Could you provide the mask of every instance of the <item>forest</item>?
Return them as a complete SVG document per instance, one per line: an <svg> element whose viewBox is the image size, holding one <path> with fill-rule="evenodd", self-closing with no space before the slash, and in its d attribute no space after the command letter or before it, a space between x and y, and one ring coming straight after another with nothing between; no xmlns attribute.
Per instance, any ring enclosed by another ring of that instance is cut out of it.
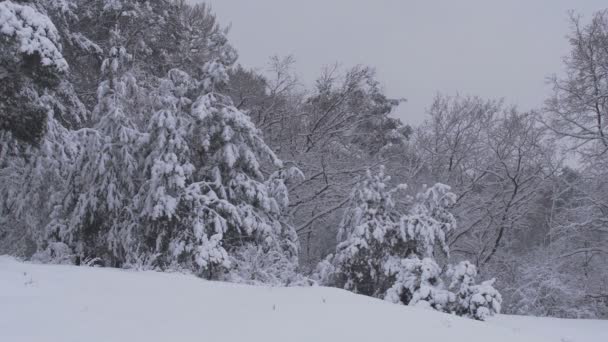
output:
<svg viewBox="0 0 608 342"><path fill-rule="evenodd" d="M427 119L420 125L407 125L392 115L403 100L388 97L372 66L340 66L329 59L311 86L302 85L293 68L297 56L270 56L265 70L249 69L239 65L238 46L231 46L228 27L221 24L209 6L180 0L13 0L0 2L0 252L34 262L188 273L209 280L278 286L332 286L399 304L421 306L482 321L497 313L568 318L608 318L608 10L597 11L589 18L570 13L569 55L563 57L563 72L549 79L552 92L540 108L524 112L500 99L457 94L438 94L428 106Z"/></svg>

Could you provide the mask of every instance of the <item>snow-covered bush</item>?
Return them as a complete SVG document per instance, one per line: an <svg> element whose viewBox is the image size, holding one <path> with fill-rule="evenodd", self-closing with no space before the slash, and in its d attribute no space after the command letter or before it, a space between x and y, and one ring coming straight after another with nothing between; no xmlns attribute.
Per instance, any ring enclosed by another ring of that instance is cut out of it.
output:
<svg viewBox="0 0 608 342"><path fill-rule="evenodd" d="M317 266L315 277L321 283L340 287L359 293L386 299L392 302L429 308L482 320L500 311L501 296L492 286L493 280L476 285L475 280L477 273L475 267L467 262L457 265L453 272L452 288L457 288L457 293L453 293L445 286L444 279L448 276L434 259L437 246L449 257L449 251L445 235L456 227L456 220L449 210L456 200L448 185L440 184L425 188L415 196L406 213L400 212L395 205L393 195L398 189L406 189L403 184L389 191L386 185L390 178L385 176L382 167L376 175L369 170L366 175L354 188L339 231L339 242L335 254L328 257Z"/></svg>
<svg viewBox="0 0 608 342"><path fill-rule="evenodd" d="M449 288L456 291L456 300L454 304L454 311L459 315L468 317L480 320L484 320L493 315L501 312L502 296L493 286L495 279L485 281L479 284L475 284L477 273L476 266L467 261L463 261L458 264L451 270L452 280Z"/></svg>
<svg viewBox="0 0 608 342"><path fill-rule="evenodd" d="M333 262L334 257L332 253L324 259L319 262L316 266L314 270L312 275L312 279L319 284L328 285L333 285L338 283L335 278L338 273L336 271L336 266Z"/></svg>
<svg viewBox="0 0 608 342"><path fill-rule="evenodd" d="M60 242L52 242L48 244L47 248L34 254L31 259L34 261L42 263L67 264L73 264L75 261L75 256L69 246L64 243Z"/></svg>
<svg viewBox="0 0 608 342"><path fill-rule="evenodd" d="M303 278L297 272L296 265L290 257L281 251L276 249L266 250L259 246L252 245L241 248L232 254L233 267L227 279L233 282L252 284L264 284L278 286L296 284L300 283Z"/></svg>
<svg viewBox="0 0 608 342"><path fill-rule="evenodd" d="M394 278L394 283L386 292L384 299L396 303L434 309L440 311L449 312L454 301L454 294L445 289L442 278L441 269L434 260L429 258L419 259L416 256L403 259L393 259L385 264L385 270L386 274Z"/></svg>

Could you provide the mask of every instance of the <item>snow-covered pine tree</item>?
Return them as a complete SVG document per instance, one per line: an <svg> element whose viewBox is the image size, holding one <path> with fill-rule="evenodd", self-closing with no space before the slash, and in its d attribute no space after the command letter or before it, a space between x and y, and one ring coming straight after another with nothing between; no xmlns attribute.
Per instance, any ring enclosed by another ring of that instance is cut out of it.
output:
<svg viewBox="0 0 608 342"><path fill-rule="evenodd" d="M137 151L141 135L132 120L141 109L141 97L137 83L129 68L130 56L122 45L120 32L116 29L111 36L115 46L110 49L108 57L102 64L104 79L100 84L98 91L98 103L93 112L95 123L94 128L84 128L76 132L79 142L79 153L69 180L69 185L62 202L57 205L53 220L47 227L48 240L66 244L73 255L76 262L98 258L105 265L119 266L124 264L131 242L131 232L136 223L131 202L139 186Z"/></svg>
<svg viewBox="0 0 608 342"><path fill-rule="evenodd" d="M402 242L399 249L401 254L395 254L384 266L384 271L391 280L391 287L386 292L384 298L393 302L400 302L407 305L415 305L427 307L442 311L449 311L455 295L446 290L443 282L441 269L435 261L435 246L439 244L444 253L448 254L448 247L446 243L446 233L455 228L456 223L455 219L448 209L455 201L455 196L447 185L438 183L431 187L424 186L424 190L417 194L408 213L400 217L399 228L399 236Z"/></svg>
<svg viewBox="0 0 608 342"><path fill-rule="evenodd" d="M401 212L395 205L392 196L395 191L406 187L402 185L389 191L386 184L390 179L385 176L382 167L377 174L368 171L366 177L357 183L351 195L349 206L345 211L338 237L341 242L337 245L336 253L320 263L317 269L317 279L326 284L340 287L359 293L382 298L395 303L420 306L471 317L482 320L500 311L501 296L492 286L493 280L474 285L475 270L470 263L461 263L456 268L451 287L458 287L458 293L454 294L447 289L443 279L446 275L435 260L437 245L449 257L446 234L455 228L456 220L448 209L456 200L448 185L438 183L419 192L410 204L407 213Z"/></svg>
<svg viewBox="0 0 608 342"><path fill-rule="evenodd" d="M365 176L354 188L350 196L349 206L345 211L339 230L338 237L339 243L334 256L329 256L335 269L332 284L359 293L372 296L379 296L387 289L387 280L384 275L383 265L393 253L395 245L399 241L398 228L399 215L395 208L392 196L395 191L405 188L402 186L392 189L388 188L389 177L384 174L382 166L377 174L368 170Z"/></svg>
<svg viewBox="0 0 608 342"><path fill-rule="evenodd" d="M291 219L287 214L289 204L288 189L286 183L294 179L305 177L297 167L285 167L276 171L267 178L265 182L269 195L275 200L279 207L278 224L284 226L275 238L277 242L272 248L261 245L251 245L241 248L233 255L237 268L232 274L233 281L255 284L257 283L279 285L309 284L309 281L298 272L298 236L289 223Z"/></svg>
<svg viewBox="0 0 608 342"><path fill-rule="evenodd" d="M77 151L73 139L73 135L54 118L54 111L47 105L47 127L46 132L36 147L13 138L10 132L0 132L0 184L0 252L13 254L23 257L30 257L36 250L37 245L43 243L44 238L41 228L48 224L53 210L53 204L64 191L66 184L65 180L68 176ZM42 104L49 104L46 100L48 96L44 96Z"/></svg>
<svg viewBox="0 0 608 342"><path fill-rule="evenodd" d="M192 107L192 113L196 119L192 132L197 139L195 143L196 158L202 166L198 171L206 182L193 185L193 190L202 193L213 193L220 200L231 204L230 211L226 210L221 224L208 225L204 228L209 236L221 238L221 248L231 253L236 253L240 249L252 244L267 250L280 250L285 246L282 242L282 237L294 238L296 234L284 232L294 228L280 223L281 208L276 199L270 195L268 186L264 182L264 178L258 158L264 159L280 169L283 164L265 143L260 132L253 124L248 116L234 107L230 98L215 91L227 81L227 75L224 64L219 61L211 61L204 66L206 76L202 83L207 92L199 97ZM293 247L283 252L294 257L297 252ZM295 247L295 241L287 246Z"/></svg>
<svg viewBox="0 0 608 342"><path fill-rule="evenodd" d="M421 192L416 197L416 201L409 214L401 218L401 234L406 241L415 242L408 246L412 247L406 259L393 259L387 264L385 269L388 275L394 275L394 284L386 293L385 299L406 304L432 308L440 311L449 312L479 320L484 320L489 317L500 312L502 298L499 292L493 287L494 278L476 285L475 280L477 273L476 267L466 260L453 267L448 267L449 272L444 275L434 259L435 253L435 247L438 243L443 252L449 255L449 250L445 239L446 233L455 228L456 223L455 219L448 209L454 203L455 197L448 186L441 184L437 184ZM455 289L456 293L451 292L446 288L442 277L451 275L452 279L449 289Z"/></svg>
<svg viewBox="0 0 608 342"><path fill-rule="evenodd" d="M238 277L239 269L246 268L242 256L251 254L251 247L261 252L280 256L294 266L297 262L297 241L293 227L281 220L288 199L287 190L279 173L267 179L262 172L260 164L264 159L273 168L282 168L282 163L264 142L261 134L246 115L235 108L230 99L219 91L227 79L226 67L233 61L228 52L225 59L214 59L203 66L204 79L197 82L183 72L174 70L169 73L169 78L161 83L161 107L151 120L145 167L147 180L138 197L144 208L142 214L146 239L139 242L147 251L138 258L156 258L160 266L185 268L207 278L215 279L233 276ZM187 111L188 100L183 96L184 88L195 88L199 84L203 92Z"/></svg>
<svg viewBox="0 0 608 342"><path fill-rule="evenodd" d="M166 78L160 80L160 86L151 95L154 112L149 121L146 136L142 139L143 167L142 173L145 180L139 190L134 200L140 218L136 235L137 242L132 248L129 262L138 266L165 266L170 262L165 254L171 239L181 228L179 222L181 214L178 210L184 210L180 205L194 169L190 161L190 150L187 139L188 117L186 111L192 102L185 96L194 83L189 75L180 70L171 69Z"/></svg>
<svg viewBox="0 0 608 342"><path fill-rule="evenodd" d="M64 57L58 31L38 1L27 1L24 5L5 0L0 6L0 105L0 253L10 253L25 257L31 256L40 237L40 231L48 222L55 196L64 190L65 181L76 151L71 134L64 125L69 116L75 123L87 114L67 79L68 66Z"/></svg>
<svg viewBox="0 0 608 342"><path fill-rule="evenodd" d="M417 194L413 205L408 214L401 217L400 222L400 234L402 239L408 243L406 256L413 255L420 257L420 258L433 256L435 245L439 244L444 253L449 253L445 235L456 227L456 221L454 217L448 209L456 201L456 195L450 191L450 187L444 184L438 183L430 187L424 186L424 190Z"/></svg>
<svg viewBox="0 0 608 342"><path fill-rule="evenodd" d="M61 52L60 38L57 29L47 16L28 4L18 4L11 1L2 1L0 5L0 43L2 47L0 51L0 130L6 130L11 132L13 137L29 143L38 143L44 134L46 127L47 111L40 98L46 90L57 86L68 67L67 63Z"/></svg>

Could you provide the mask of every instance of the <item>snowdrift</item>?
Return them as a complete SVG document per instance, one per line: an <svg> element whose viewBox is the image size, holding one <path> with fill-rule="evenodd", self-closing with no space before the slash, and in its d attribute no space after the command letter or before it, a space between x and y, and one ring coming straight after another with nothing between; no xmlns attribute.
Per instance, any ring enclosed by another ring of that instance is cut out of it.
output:
<svg viewBox="0 0 608 342"><path fill-rule="evenodd" d="M336 289L319 287L307 288L280 288L258 287L205 281L188 275L55 265L39 265L19 262L12 258L0 256L0 341L21 342L54 342L83 341L92 342L143 341L147 342L224 341L274 342L325 341L371 342L410 341L441 342L449 341L486 342L538 342L547 341L564 342L608 341L608 321L576 321L503 316L484 323L426 310L401 306Z"/></svg>

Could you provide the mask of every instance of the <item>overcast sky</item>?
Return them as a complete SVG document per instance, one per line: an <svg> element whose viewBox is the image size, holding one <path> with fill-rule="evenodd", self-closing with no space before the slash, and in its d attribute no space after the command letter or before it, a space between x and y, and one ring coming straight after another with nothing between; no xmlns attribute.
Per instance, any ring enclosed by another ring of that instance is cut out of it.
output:
<svg viewBox="0 0 608 342"><path fill-rule="evenodd" d="M426 110L436 92L468 94L491 98L505 98L508 104L516 104L523 110L540 107L549 90L545 78L562 70L561 58L570 50L565 36L569 31L567 11L573 9L588 18L591 13L608 5L604 0L407 0L207 0L223 25L232 24L229 39L239 52L241 65L264 70L270 55L293 55L296 59L296 72L304 82L311 83L324 65L339 62L346 67L361 64L375 67L380 81L390 96L408 98L395 114L405 122L418 123L424 119Z"/></svg>

